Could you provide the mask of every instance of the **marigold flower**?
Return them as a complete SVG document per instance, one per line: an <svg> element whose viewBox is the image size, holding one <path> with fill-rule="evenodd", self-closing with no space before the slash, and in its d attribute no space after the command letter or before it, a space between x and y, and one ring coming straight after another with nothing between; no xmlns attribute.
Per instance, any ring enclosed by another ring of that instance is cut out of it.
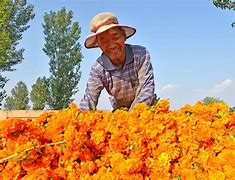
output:
<svg viewBox="0 0 235 180"><path fill-rule="evenodd" d="M170 100L160 100L158 103L150 107L142 103L136 105L130 112L119 110L114 112L106 111L81 111L75 104L71 104L69 108L61 110L57 112L43 114L34 120L9 119L0 122L0 179L96 179L146 179L191 179L233 179L235 176L235 168L233 160L235 159L235 113L229 112L228 105L224 103L212 103L208 105L198 102L194 105L186 105L178 110L170 111Z"/></svg>

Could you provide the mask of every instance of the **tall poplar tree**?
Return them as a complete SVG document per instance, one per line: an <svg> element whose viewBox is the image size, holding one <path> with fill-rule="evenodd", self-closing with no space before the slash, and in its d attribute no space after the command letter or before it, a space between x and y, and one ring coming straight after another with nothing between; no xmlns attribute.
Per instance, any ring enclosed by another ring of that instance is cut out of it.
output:
<svg viewBox="0 0 235 180"><path fill-rule="evenodd" d="M49 13L45 13L44 18L44 23L43 25L45 37L45 45L43 51L50 57L49 63L50 69L49 86L49 91L48 104L51 109L60 109L68 107L72 101L72 97L78 90L78 84L81 76L80 67L80 63L83 57L81 51L81 46L78 41L80 37L81 29L79 26L78 22L72 23L73 14L72 11L68 11L68 13L64 7L57 12L50 11Z"/></svg>
<svg viewBox="0 0 235 180"><path fill-rule="evenodd" d="M33 5L30 4L28 5L26 0L0 0L0 103L6 95L4 88L6 83L8 79L2 74L7 71L11 71L15 70L13 66L22 62L24 49L22 48L18 48L17 46L22 38L22 33L29 28L28 22L34 18Z"/></svg>

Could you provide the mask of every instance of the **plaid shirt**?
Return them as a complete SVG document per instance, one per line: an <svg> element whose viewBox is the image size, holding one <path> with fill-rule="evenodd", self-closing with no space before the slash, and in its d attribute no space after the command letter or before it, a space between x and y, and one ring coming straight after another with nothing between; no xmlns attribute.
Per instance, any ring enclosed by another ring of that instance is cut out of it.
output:
<svg viewBox="0 0 235 180"><path fill-rule="evenodd" d="M143 47L136 45L130 45L126 44L126 61L124 66L120 69L113 65L107 56L103 54L97 59L96 63L92 66L86 89L85 94L81 101L79 106L81 110L95 110L96 108L101 91L105 88L108 93L111 97L110 98L111 103L114 109L122 107L126 107L130 109L137 103L143 102L150 106L157 96L154 93L154 87L155 89L153 70L151 65L149 52Z"/></svg>

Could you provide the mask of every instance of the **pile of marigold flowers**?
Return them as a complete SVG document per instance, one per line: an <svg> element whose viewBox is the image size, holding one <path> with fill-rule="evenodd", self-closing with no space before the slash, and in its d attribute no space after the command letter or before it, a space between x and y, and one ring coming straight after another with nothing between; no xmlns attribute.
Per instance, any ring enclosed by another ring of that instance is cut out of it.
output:
<svg viewBox="0 0 235 180"><path fill-rule="evenodd" d="M212 103L208 105L204 105L199 102L192 106L187 104L178 110L169 110L169 100L161 100L156 105L149 107L144 104L137 104L130 112L118 110L114 112L104 111L80 111L74 103L67 109L60 110L59 112L45 113L33 120L9 119L0 122L0 179L100 179L139 179L147 180L152 179L173 179L177 180L184 179L209 179L213 180L234 179L235 175L235 113L229 112L229 108L227 104L223 103Z"/></svg>

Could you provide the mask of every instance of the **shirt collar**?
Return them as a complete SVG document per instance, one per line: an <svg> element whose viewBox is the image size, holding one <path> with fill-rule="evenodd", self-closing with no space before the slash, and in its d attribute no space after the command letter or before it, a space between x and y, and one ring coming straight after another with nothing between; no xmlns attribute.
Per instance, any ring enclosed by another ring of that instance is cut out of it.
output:
<svg viewBox="0 0 235 180"><path fill-rule="evenodd" d="M105 69L110 71L113 70L118 69L118 68L114 66L108 57L103 53L102 54L98 61L103 65ZM130 45L126 44L125 46L126 52L126 58L125 65L130 63L134 60L133 59L134 56L131 48Z"/></svg>

